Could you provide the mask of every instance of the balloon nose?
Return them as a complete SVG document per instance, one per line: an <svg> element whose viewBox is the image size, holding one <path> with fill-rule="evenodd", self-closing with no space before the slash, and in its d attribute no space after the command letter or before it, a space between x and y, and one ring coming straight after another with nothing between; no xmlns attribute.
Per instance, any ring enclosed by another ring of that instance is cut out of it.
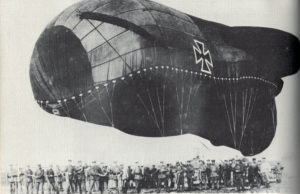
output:
<svg viewBox="0 0 300 194"><path fill-rule="evenodd" d="M34 95L37 100L43 100L56 101L60 99L69 98L80 93L81 91L85 91L93 85L91 65L86 51L82 45L81 42L71 30L62 26L54 26L56 27L49 28L44 31L39 38L35 46L30 66L30 77Z"/></svg>

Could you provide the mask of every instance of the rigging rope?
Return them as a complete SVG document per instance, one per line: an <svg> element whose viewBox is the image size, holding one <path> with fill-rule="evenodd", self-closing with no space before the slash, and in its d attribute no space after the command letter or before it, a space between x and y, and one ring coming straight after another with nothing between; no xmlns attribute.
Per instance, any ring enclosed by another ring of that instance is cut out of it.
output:
<svg viewBox="0 0 300 194"><path fill-rule="evenodd" d="M231 133L233 140L234 146L236 149L236 141L233 134L233 129L231 124L231 120L229 115L230 115L227 104L226 99L226 97L224 93L223 95L224 103L225 107L228 120L229 124L229 129Z"/></svg>
<svg viewBox="0 0 300 194"><path fill-rule="evenodd" d="M156 115L154 106L152 100L148 87L147 90L146 89L148 96L148 97L150 101L151 108L155 119L155 123L156 122L160 132L161 132L161 129L159 125L158 120Z"/></svg>
<svg viewBox="0 0 300 194"><path fill-rule="evenodd" d="M81 106L81 111L84 118L86 122L88 121L86 116L84 112L84 106L83 102L82 95L80 95L80 104L81 102L80 106L81 104L80 108Z"/></svg>
<svg viewBox="0 0 300 194"><path fill-rule="evenodd" d="M85 121L87 122L86 116L85 115L82 109L82 104L81 103L77 103L75 98L73 98L74 102L75 103L77 108L78 108L79 111L82 115Z"/></svg>
<svg viewBox="0 0 300 194"><path fill-rule="evenodd" d="M112 127L112 124L113 126L112 121L105 110L102 104L101 99L101 93L105 90L100 91L102 92L100 93L99 89L97 89L97 93L98 99L92 92L91 94L98 102L98 106L99 104L100 108L104 114L108 121L111 125Z"/></svg>
<svg viewBox="0 0 300 194"><path fill-rule="evenodd" d="M236 147L236 102L235 100L235 105L233 106L231 91L230 91L229 95L230 99L231 112L232 118L232 123L233 137L235 141L235 149Z"/></svg>
<svg viewBox="0 0 300 194"><path fill-rule="evenodd" d="M70 114L69 108L68 107L67 102L68 101L64 100L64 103L66 107L67 111L67 115L70 117L71 117Z"/></svg>
<svg viewBox="0 0 300 194"><path fill-rule="evenodd" d="M180 106L179 94L177 86L177 83L176 85L176 89L175 87L176 92L176 96L178 104L178 110L179 108L178 112L179 111L180 114ZM180 124L180 131L179 131L182 135L182 122L181 113L180 115L179 113Z"/></svg>

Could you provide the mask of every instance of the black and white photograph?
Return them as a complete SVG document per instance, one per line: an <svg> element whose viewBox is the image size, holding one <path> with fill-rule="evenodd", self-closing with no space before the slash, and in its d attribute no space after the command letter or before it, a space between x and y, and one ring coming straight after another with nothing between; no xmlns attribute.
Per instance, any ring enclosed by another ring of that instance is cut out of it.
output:
<svg viewBox="0 0 300 194"><path fill-rule="evenodd" d="M89 0L0 0L0 157L1 177L0 192L4 194L112 194L135 193L299 193L299 134L300 94L299 85L300 51L299 0L293 0Z"/></svg>

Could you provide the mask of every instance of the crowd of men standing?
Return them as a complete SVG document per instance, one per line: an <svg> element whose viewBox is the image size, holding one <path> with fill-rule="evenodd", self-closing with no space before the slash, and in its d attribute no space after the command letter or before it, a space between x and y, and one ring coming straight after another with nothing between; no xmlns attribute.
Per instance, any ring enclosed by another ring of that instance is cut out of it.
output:
<svg viewBox="0 0 300 194"><path fill-rule="evenodd" d="M257 161L254 157L251 162L246 159L233 159L221 161L217 163L215 160L202 160L198 157L184 163L178 162L175 164L160 162L159 165L144 166L136 162L134 166L125 166L116 162L109 166L93 161L91 165L83 164L80 160L75 166L70 159L67 166L62 169L58 165L54 168L51 164L46 170L39 164L34 172L29 165L24 169L21 168L17 169L11 165L10 170L7 174L7 179L10 185L10 193L44 193L45 189L49 194L54 193L99 193L103 193L110 190L113 190L119 193L126 193L130 189L134 189L135 193L140 193L143 188L148 189L154 189L159 192L163 189L167 192L175 190L179 192L208 189L220 189L220 187L235 187L238 191L244 190L246 185L251 188L256 187L260 187L262 183L265 187L269 187L269 173L275 174L278 182L280 182L283 168L278 162L276 166L272 166L264 159Z"/></svg>

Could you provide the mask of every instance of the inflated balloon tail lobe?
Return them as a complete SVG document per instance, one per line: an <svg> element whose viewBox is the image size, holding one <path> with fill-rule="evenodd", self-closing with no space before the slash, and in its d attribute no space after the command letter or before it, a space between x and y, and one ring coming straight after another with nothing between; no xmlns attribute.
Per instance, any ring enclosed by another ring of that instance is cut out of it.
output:
<svg viewBox="0 0 300 194"><path fill-rule="evenodd" d="M241 27L233 27L231 30L234 35L237 39L233 39L233 45L244 50L246 50L255 58L263 64L267 65L265 68L270 70L270 76L279 77L283 77L297 73L299 69L300 65L300 46L299 39L293 35L289 33L279 30L269 28ZM248 44L243 44L246 40Z"/></svg>
<svg viewBox="0 0 300 194"><path fill-rule="evenodd" d="M245 51L257 61L264 67L263 71L268 72L270 77L275 77L280 78L297 73L300 67L300 44L299 40L296 36L292 34L278 29L261 27L239 26L229 27L225 25L205 20L189 15L193 20L206 35L211 38L219 36L219 38L227 44Z"/></svg>

